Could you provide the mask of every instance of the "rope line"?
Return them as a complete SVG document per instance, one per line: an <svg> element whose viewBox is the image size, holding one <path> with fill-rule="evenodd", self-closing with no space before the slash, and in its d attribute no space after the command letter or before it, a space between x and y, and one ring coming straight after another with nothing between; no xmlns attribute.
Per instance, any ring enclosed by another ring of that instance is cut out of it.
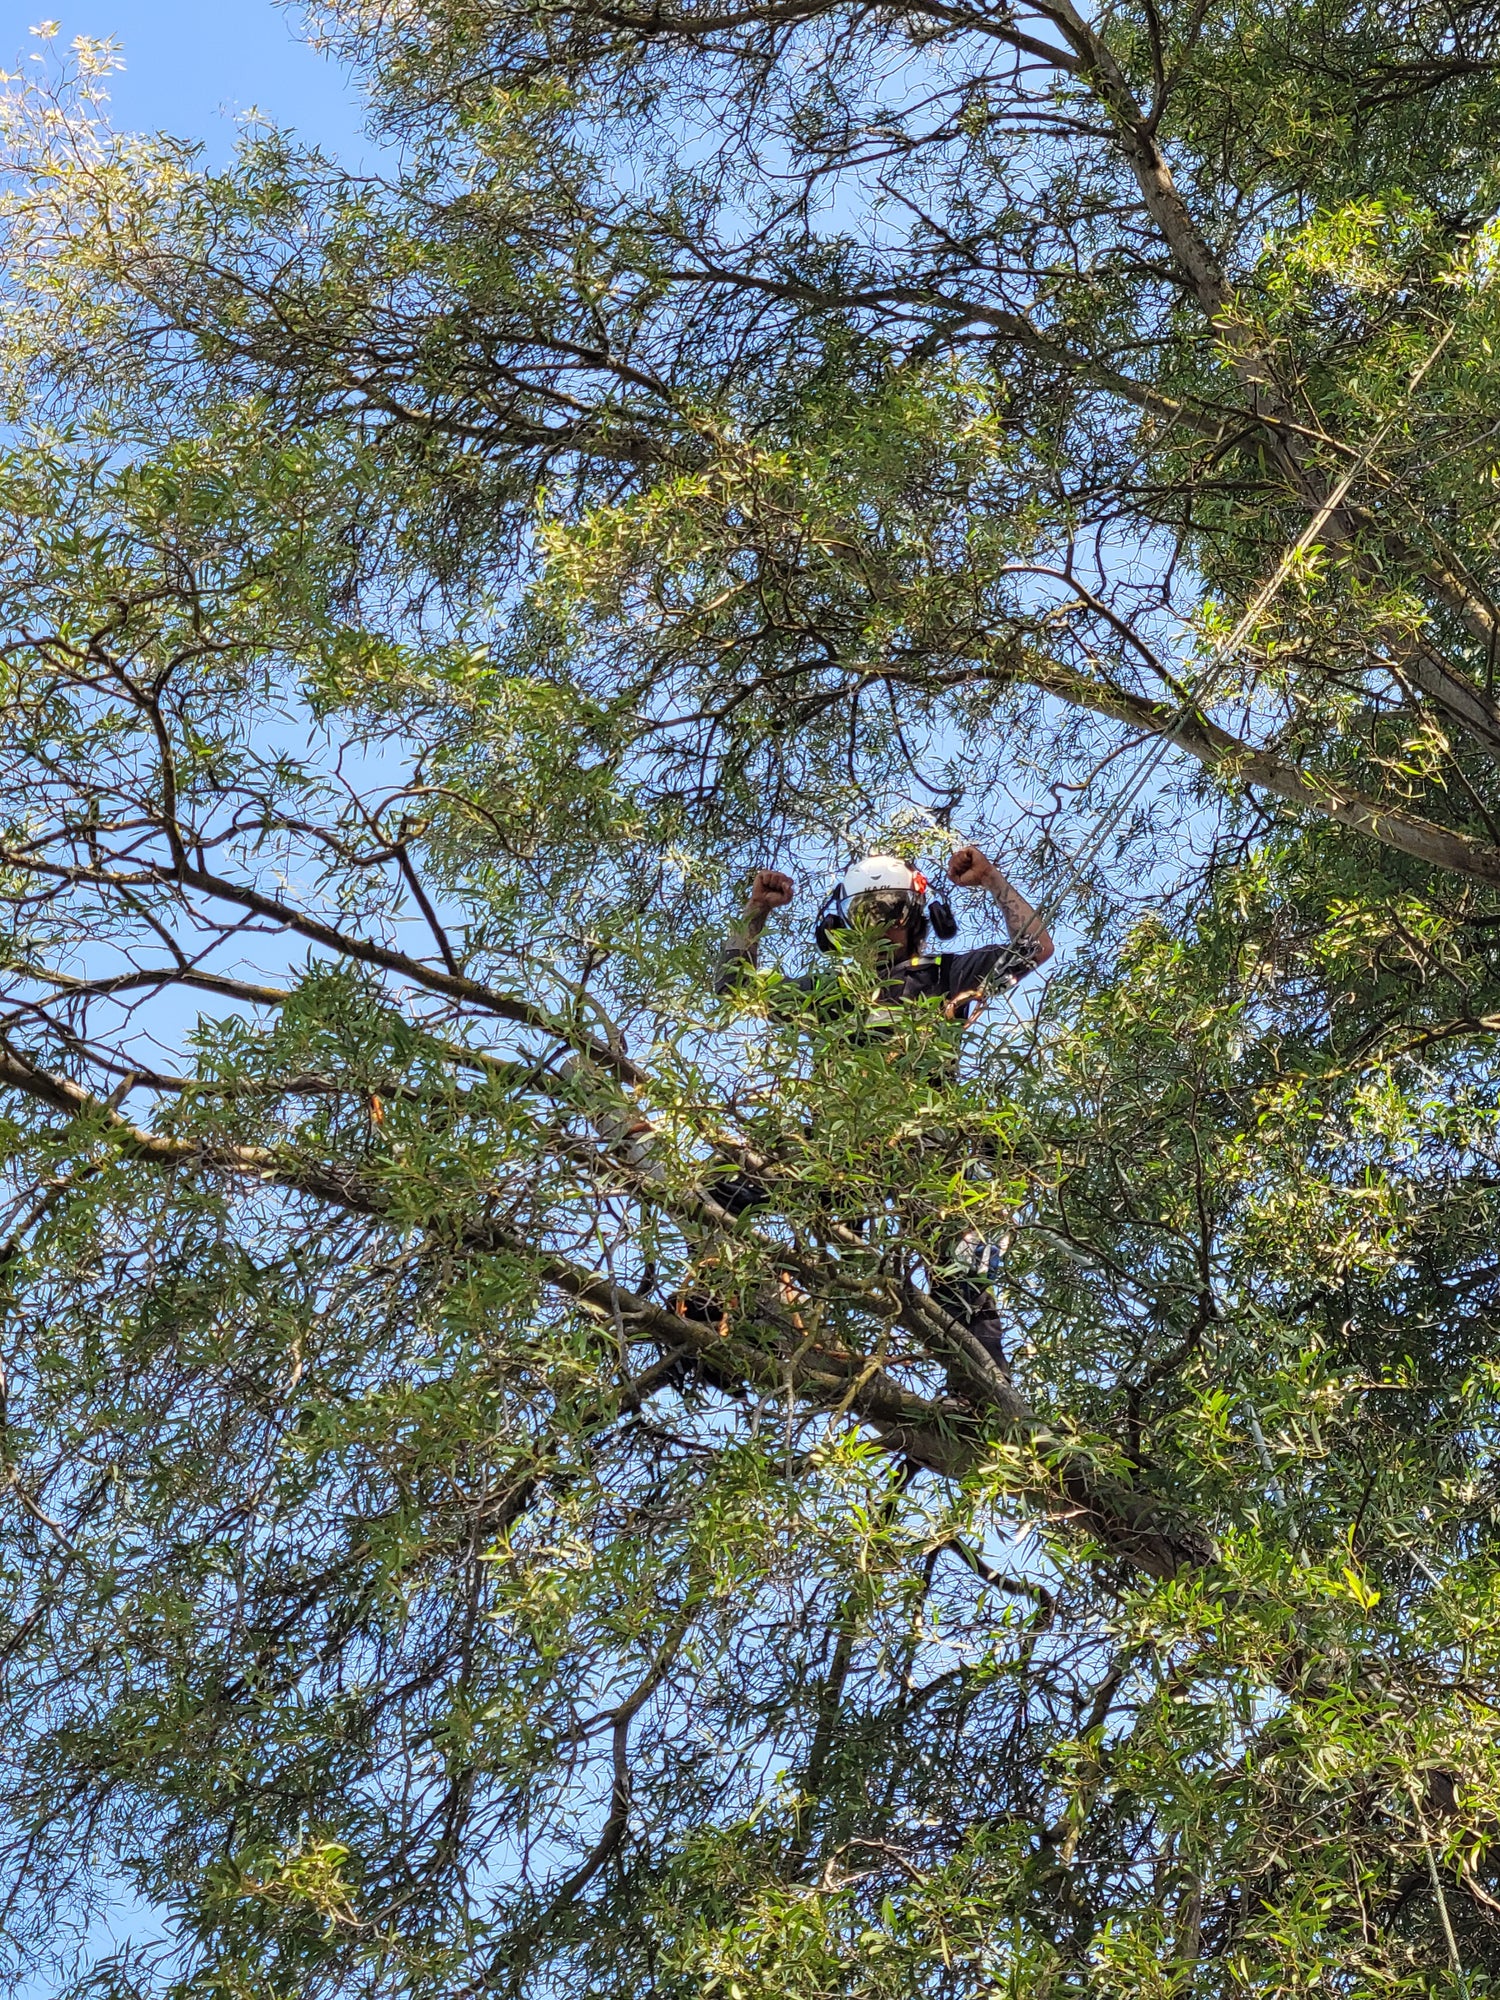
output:
<svg viewBox="0 0 1500 2000"><path fill-rule="evenodd" d="M1197 687L1189 690L1168 720L1151 753L1123 793L1100 819L1093 834L1076 855L1064 854L1069 874L1037 914L1044 927L1049 928L1067 895L1084 880L1086 870L1173 745L1177 728L1212 694L1221 675L1304 554L1312 546L1395 425L1408 413L1419 387L1456 330L1457 320L1451 323L1415 371L1400 404L1393 410L1355 459L1225 639L1209 654Z"/></svg>

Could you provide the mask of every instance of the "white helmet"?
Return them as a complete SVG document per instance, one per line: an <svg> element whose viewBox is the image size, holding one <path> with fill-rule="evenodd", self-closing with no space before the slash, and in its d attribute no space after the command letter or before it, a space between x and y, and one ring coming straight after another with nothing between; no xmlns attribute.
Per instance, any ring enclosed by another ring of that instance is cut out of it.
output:
<svg viewBox="0 0 1500 2000"><path fill-rule="evenodd" d="M893 855L872 855L854 862L846 870L842 884L845 899L874 890L890 890L903 891L918 897L924 895L928 887L927 879L906 862Z"/></svg>
<svg viewBox="0 0 1500 2000"><path fill-rule="evenodd" d="M915 933L908 933L912 949L916 949L930 922L941 938L953 936L956 926L947 905L940 900L929 909L927 902L928 880L920 871L894 855L870 855L849 865L838 887L831 892L818 916L815 937L820 950L835 950L834 933L843 930L864 898L888 899L893 907L885 911L876 906L876 920L883 924L906 920L916 925Z"/></svg>

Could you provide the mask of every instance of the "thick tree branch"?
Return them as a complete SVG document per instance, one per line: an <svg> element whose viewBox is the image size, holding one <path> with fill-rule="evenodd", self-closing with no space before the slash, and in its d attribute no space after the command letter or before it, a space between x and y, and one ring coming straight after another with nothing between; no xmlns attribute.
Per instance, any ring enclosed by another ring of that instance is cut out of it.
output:
<svg viewBox="0 0 1500 2000"><path fill-rule="evenodd" d="M932 1401L906 1389L863 1355L812 1348L789 1359L758 1339L754 1326L737 1336L687 1314L679 1314L522 1237L504 1222L477 1222L459 1233L456 1246L472 1254L503 1254L532 1266L545 1282L609 1325L623 1324L669 1348L690 1347L717 1379L736 1378L763 1393L792 1388L815 1407L848 1410L875 1431L892 1451L948 1478L964 1478L988 1462L996 1433L1022 1456L1010 1473L1018 1492L1055 1513L1061 1496L1067 1519L1098 1539L1106 1551L1157 1577L1208 1561L1213 1547L1203 1532L1179 1520L1159 1502L1100 1470L1088 1448L1047 1426L998 1372L975 1340L928 1298L909 1286L904 1311L929 1338L937 1329L972 1387L978 1412L957 1401ZM277 1149L181 1139L147 1131L75 1083L44 1070L21 1052L0 1040L0 1083L78 1119L89 1119L123 1155L149 1164L230 1174L305 1194L351 1213L378 1218L389 1213L386 1198L366 1177Z"/></svg>
<svg viewBox="0 0 1500 2000"><path fill-rule="evenodd" d="M1247 744L1205 717L1105 685L1061 664L1030 662L1019 672L1009 667L995 677L1010 681L1020 678L1066 702L1168 740L1232 783L1251 786L1318 813L1439 870L1500 887L1500 848L1396 807L1371 799L1335 778L1306 771L1266 750Z"/></svg>

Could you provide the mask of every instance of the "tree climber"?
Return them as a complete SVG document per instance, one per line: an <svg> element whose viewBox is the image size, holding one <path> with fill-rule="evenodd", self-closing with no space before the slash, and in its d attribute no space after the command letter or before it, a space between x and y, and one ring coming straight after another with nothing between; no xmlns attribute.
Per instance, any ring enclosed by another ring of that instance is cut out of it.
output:
<svg viewBox="0 0 1500 2000"><path fill-rule="evenodd" d="M991 994L1009 990L1053 955L1054 944L1038 914L979 848L967 845L950 856L947 873L954 886L987 892L1004 916L1009 941L957 952L921 953L929 928L945 942L958 928L947 903L935 898L929 907L927 878L898 857L874 854L852 864L817 916L816 939L821 950L837 953L837 932L851 925L876 936L875 967L881 983L865 1024L871 1039L896 1035L905 1007L934 1007L962 1028ZM998 1250L969 1234L957 1246L953 1263L933 1286L933 1297L949 1314L965 1322L999 1366L1005 1367L1002 1330L989 1285L997 1274ZM775 870L758 870L740 920L720 954L715 990L721 995L733 992L745 968L758 965L759 938L771 914L793 901L793 883ZM786 986L820 1013L845 1012L857 1003L843 983L823 973L787 980ZM768 1191L750 1176L737 1173L717 1191L723 1205L740 1214L769 1200Z"/></svg>

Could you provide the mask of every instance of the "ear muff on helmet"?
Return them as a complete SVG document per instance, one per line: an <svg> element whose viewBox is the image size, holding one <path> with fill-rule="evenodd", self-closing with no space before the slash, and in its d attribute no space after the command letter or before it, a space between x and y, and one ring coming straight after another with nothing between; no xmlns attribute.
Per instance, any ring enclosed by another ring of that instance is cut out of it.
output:
<svg viewBox="0 0 1500 2000"><path fill-rule="evenodd" d="M945 942L951 940L957 933L959 925L950 904L945 900L934 900L927 905L926 915L937 938Z"/></svg>
<svg viewBox="0 0 1500 2000"><path fill-rule="evenodd" d="M842 884L835 887L824 900L815 920L815 942L818 949L824 952L832 952L834 948L834 934L848 927L848 918L843 906L844 900Z"/></svg>

